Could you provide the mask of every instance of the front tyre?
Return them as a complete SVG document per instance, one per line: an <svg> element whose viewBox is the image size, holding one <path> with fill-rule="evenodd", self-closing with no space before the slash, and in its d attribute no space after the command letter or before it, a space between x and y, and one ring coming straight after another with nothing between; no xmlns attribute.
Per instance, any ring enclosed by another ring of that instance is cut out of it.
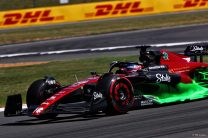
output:
<svg viewBox="0 0 208 138"><path fill-rule="evenodd" d="M37 80L32 83L28 89L26 99L26 103L28 108L31 108L33 106L39 106L45 99L46 101L46 97L44 96L44 92L46 88L46 85L45 80L41 79L42 80Z"/></svg>
<svg viewBox="0 0 208 138"><path fill-rule="evenodd" d="M52 95L55 91L57 89L61 86L57 84L54 84L50 85L47 83L47 79L41 79L33 82L28 89L26 98L26 102L28 109L28 111L32 113L39 105ZM41 115L36 118L43 119L48 119L55 118L58 114L51 113L48 113Z"/></svg>

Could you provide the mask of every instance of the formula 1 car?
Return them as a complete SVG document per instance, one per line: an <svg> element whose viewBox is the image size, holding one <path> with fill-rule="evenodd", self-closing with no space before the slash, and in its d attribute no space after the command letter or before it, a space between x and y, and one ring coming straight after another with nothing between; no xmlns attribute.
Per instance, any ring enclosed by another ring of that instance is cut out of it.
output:
<svg viewBox="0 0 208 138"><path fill-rule="evenodd" d="M208 54L207 44L189 44L183 54L179 54L163 50L157 51L151 50L151 46L142 46L138 47L140 50L139 62L123 62L115 61L110 64L110 68L108 72L101 75L99 75L95 72L91 72L91 77L68 86L63 86L52 77L46 77L43 79L37 80L32 83L27 91L26 102L28 108L22 111L22 102L21 95L8 96L4 114L5 116L22 115L28 115L43 119L55 118L59 114L95 114L101 112L108 114L119 114L126 113L130 110L135 109L139 109L146 106L159 105L170 103L187 101L188 100L194 100L208 97L208 64L203 63L203 56ZM197 62L199 58L201 60Z"/></svg>

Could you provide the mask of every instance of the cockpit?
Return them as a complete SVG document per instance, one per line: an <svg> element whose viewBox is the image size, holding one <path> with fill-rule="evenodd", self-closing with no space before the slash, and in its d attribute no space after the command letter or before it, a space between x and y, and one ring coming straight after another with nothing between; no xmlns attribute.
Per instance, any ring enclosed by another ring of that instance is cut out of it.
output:
<svg viewBox="0 0 208 138"><path fill-rule="evenodd" d="M159 51L154 51L148 50L146 49L150 47L148 46L144 46L140 47L141 51L140 49L139 61L141 62L123 62L115 61L110 64L110 67L109 72L111 72L116 68L118 69L114 72L117 74L123 74L127 75L130 74L135 73L144 68L146 68L150 66L156 66L160 65L160 58L162 57L162 53Z"/></svg>

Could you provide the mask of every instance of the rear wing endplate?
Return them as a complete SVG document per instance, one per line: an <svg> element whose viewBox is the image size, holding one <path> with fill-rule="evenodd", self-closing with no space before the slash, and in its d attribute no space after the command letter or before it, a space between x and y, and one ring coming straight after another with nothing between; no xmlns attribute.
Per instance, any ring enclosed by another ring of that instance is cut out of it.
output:
<svg viewBox="0 0 208 138"><path fill-rule="evenodd" d="M188 45L184 52L184 55L187 56L191 57L194 62L198 62L197 61L198 58L196 57L200 57L200 62L203 62L203 57L204 55L208 55L208 43L200 43L202 44L198 43L200 44L194 44Z"/></svg>

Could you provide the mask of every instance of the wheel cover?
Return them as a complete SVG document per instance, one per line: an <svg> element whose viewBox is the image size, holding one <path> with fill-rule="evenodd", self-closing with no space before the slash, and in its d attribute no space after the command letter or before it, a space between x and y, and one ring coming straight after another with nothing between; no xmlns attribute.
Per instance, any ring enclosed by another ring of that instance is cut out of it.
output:
<svg viewBox="0 0 208 138"><path fill-rule="evenodd" d="M126 112L131 104L132 104L133 98L133 94L132 90L131 85L130 85L124 81L124 82L122 81L120 82L116 82L112 85L114 85L113 88L111 92L111 96L112 102L114 109L115 109L120 112Z"/></svg>

